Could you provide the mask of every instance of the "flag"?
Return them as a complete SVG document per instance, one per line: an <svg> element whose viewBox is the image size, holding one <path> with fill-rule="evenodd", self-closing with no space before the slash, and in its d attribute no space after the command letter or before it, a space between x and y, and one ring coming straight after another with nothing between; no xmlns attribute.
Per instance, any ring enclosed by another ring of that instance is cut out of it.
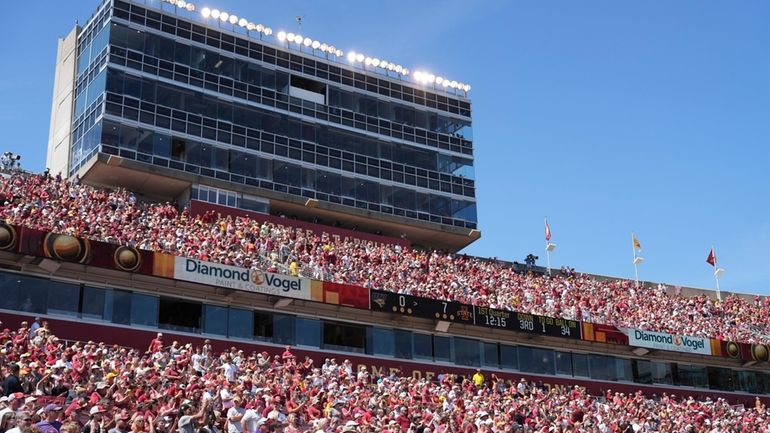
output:
<svg viewBox="0 0 770 433"><path fill-rule="evenodd" d="M551 231L548 223L546 219L545 224L545 239L546 241L550 241L551 237Z"/></svg>
<svg viewBox="0 0 770 433"><path fill-rule="evenodd" d="M710 265L714 267L716 266L716 258L714 248L712 247L708 256L706 260L706 262Z"/></svg>
<svg viewBox="0 0 770 433"><path fill-rule="evenodd" d="M640 243L635 235L636 234L632 234L632 240L633 248L636 250L640 251L642 248Z"/></svg>

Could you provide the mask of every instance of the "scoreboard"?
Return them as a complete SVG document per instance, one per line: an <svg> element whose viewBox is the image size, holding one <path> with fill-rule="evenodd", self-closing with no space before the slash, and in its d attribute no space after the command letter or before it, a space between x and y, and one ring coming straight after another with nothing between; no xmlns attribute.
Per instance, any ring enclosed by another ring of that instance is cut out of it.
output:
<svg viewBox="0 0 770 433"><path fill-rule="evenodd" d="M377 290L370 290L371 301L370 305L373 311L389 312L429 319L487 327L548 336L575 339L581 339L581 327L579 321L555 318L511 311L438 300L418 297L410 295Z"/></svg>

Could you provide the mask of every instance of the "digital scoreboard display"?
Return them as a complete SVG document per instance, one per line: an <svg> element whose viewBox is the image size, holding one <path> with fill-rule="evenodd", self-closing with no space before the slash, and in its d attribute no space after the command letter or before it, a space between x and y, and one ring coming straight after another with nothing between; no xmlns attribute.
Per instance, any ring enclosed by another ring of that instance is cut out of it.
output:
<svg viewBox="0 0 770 433"><path fill-rule="evenodd" d="M409 295L377 290L370 290L371 295L371 309L375 311L388 312L429 319L446 321L528 333L556 337L575 339L581 339L581 327L579 321L548 317L499 309L469 305L453 302L417 297Z"/></svg>

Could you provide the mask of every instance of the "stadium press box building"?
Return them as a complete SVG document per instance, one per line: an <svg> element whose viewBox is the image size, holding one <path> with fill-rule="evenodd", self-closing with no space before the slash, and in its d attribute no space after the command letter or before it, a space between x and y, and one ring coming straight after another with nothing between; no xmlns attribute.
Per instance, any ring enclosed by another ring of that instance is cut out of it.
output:
<svg viewBox="0 0 770 433"><path fill-rule="evenodd" d="M281 31L239 15L178 0L103 1L89 21L59 41L48 151L48 168L92 185L126 188L149 200L174 200L196 212L210 210L239 215L364 240L408 246L411 242L456 251L478 238L469 85L397 64L369 53L344 52L332 42ZM770 403L770 347L699 337L672 335L425 298L256 269L249 269L0 223L0 320L12 327L37 315L50 322L58 337L144 348L159 330L183 344L211 340L216 350L233 346L279 354L287 344L320 365L327 358L347 359L376 373L398 372L416 377L435 377L444 372L469 376L478 368L511 380L525 378L551 386L585 386L596 395L607 390L720 397L751 405L755 395ZM298 218L275 218L280 213Z"/></svg>
<svg viewBox="0 0 770 433"><path fill-rule="evenodd" d="M199 7L193 3L161 0L132 1L110 0L103 2L85 26L77 26L59 43L47 165L54 174L78 175L88 184L127 187L152 199L199 200L257 212L288 215L408 239L416 243L457 251L479 237L477 226L470 93L470 85L409 68L369 54L342 51L333 43L277 30L224 11Z"/></svg>

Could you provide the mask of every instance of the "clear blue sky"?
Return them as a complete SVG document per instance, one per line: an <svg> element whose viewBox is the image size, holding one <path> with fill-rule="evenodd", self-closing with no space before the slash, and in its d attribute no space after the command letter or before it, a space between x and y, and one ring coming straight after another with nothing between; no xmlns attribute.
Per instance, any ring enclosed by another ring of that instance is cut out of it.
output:
<svg viewBox="0 0 770 433"><path fill-rule="evenodd" d="M557 249L552 257L554 266L569 265L580 271L632 278L630 232L635 231L644 248L641 278L669 283L710 288L715 284L705 259L713 242L721 266L728 269L721 282L724 290L770 294L770 95L770 2L660 1L638 2L596 1L408 1L366 2L209 0L195 4L225 10L281 30L296 31L295 16L304 16L302 34L335 44L345 51L355 50L471 84L481 238L465 252L519 261L530 251L544 258L543 218L548 215ZM39 171L44 169L57 38L65 35L76 21L86 22L98 0L4 3L6 20L0 28L0 127L0 148L22 153L25 168Z"/></svg>

